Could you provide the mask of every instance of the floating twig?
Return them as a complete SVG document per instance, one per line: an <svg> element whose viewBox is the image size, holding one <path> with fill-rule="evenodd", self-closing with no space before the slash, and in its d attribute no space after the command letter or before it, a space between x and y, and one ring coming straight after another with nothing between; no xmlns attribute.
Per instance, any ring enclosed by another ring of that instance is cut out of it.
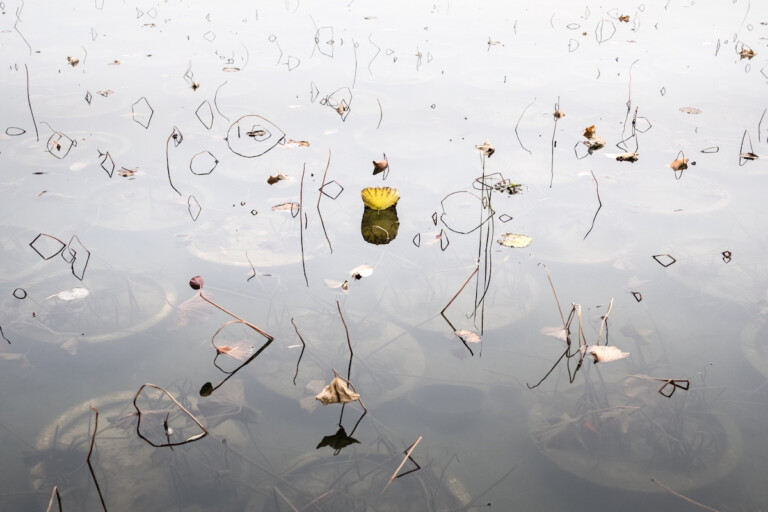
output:
<svg viewBox="0 0 768 512"><path fill-rule="evenodd" d="M3 329L2 331L2 326L0 326L0 335L10 346L11 342L4 334Z"/></svg>
<svg viewBox="0 0 768 512"><path fill-rule="evenodd" d="M599 192L599 186L598 181L595 176L593 171L591 171L592 176L596 186L596 193L599 205L593 217L590 229L588 231L585 235L583 239L586 239L589 234L590 234L594 227L597 216L602 207L602 204Z"/></svg>
<svg viewBox="0 0 768 512"><path fill-rule="evenodd" d="M556 139L555 141L557 125L559 119L563 116L553 115L554 120L553 133L551 141L551 176L550 183L549 187L552 188L554 176L554 150L556 146ZM560 108L559 97L555 105L555 113L560 112Z"/></svg>
<svg viewBox="0 0 768 512"><path fill-rule="evenodd" d="M698 506L712 512L721 512L718 510L713 508L693 500L679 493L668 486L658 481L654 478L651 478L651 481L669 492L674 495L690 503Z"/></svg>
<svg viewBox="0 0 768 512"><path fill-rule="evenodd" d="M274 337L264 331L258 327L248 322L204 296L202 293L202 289L200 289L198 293L201 298L210 304L229 315L243 323L260 334L266 338L270 341L274 341Z"/></svg>
<svg viewBox="0 0 768 512"><path fill-rule="evenodd" d="M406 462L411 456L411 454L415 448L419 443L422 439L422 436L419 436L418 438L411 446L406 452L405 457L390 478L388 482L385 486L380 493L381 495L385 491L394 480L397 476L397 474Z"/></svg>
<svg viewBox="0 0 768 512"><path fill-rule="evenodd" d="M180 197L182 194L174 185L172 181L170 172L169 153L169 146L172 139L176 140L180 134L175 125L172 132L168 137L166 143L166 151L165 149L166 161L167 173L170 186Z"/></svg>

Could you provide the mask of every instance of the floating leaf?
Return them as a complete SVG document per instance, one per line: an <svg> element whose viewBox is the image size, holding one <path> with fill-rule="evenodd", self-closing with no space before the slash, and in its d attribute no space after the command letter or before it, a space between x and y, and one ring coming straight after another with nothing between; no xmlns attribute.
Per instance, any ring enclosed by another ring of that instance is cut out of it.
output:
<svg viewBox="0 0 768 512"><path fill-rule="evenodd" d="M243 361L247 360L253 354L254 347L246 341L237 341L230 345L216 346L217 352L231 357L238 360Z"/></svg>
<svg viewBox="0 0 768 512"><path fill-rule="evenodd" d="M627 23L631 20L630 19L629 15L620 15L618 19L619 19L620 22L624 22Z"/></svg>
<svg viewBox="0 0 768 512"><path fill-rule="evenodd" d="M460 338L466 343L478 343L482 341L480 335L472 331L466 330L460 330L453 333Z"/></svg>
<svg viewBox="0 0 768 512"><path fill-rule="evenodd" d="M363 277L367 277L373 274L373 267L367 264L363 264L356 267L350 271L350 274L353 279L358 280L362 279Z"/></svg>
<svg viewBox="0 0 768 512"><path fill-rule="evenodd" d="M291 202L286 202L272 207L272 211L292 211L297 210L301 206L297 203Z"/></svg>
<svg viewBox="0 0 768 512"><path fill-rule="evenodd" d="M396 188L385 187L371 187L361 190L361 196L363 201L366 206L374 210L386 210L386 209L396 205L399 199L399 194Z"/></svg>
<svg viewBox="0 0 768 512"><path fill-rule="evenodd" d="M667 165L675 171L680 171L684 170L688 168L688 164L689 158L677 158L672 162Z"/></svg>
<svg viewBox="0 0 768 512"><path fill-rule="evenodd" d="M691 107L683 107L679 109L679 110L684 113L691 114L700 114L702 111L700 109Z"/></svg>
<svg viewBox="0 0 768 512"><path fill-rule="evenodd" d="M346 281L342 282L333 280L325 279L325 283L328 287L333 288L339 288L345 292L345 293L348 291L349 287L348 281Z"/></svg>
<svg viewBox="0 0 768 512"><path fill-rule="evenodd" d="M531 237L525 235L509 233L501 234L501 237L498 241L499 244L506 247L519 248L523 248L528 246L532 241Z"/></svg>
<svg viewBox="0 0 768 512"><path fill-rule="evenodd" d="M549 327L544 327L539 331L544 335L553 337L563 341L567 341L568 334L567 330L560 326L555 327L551 326Z"/></svg>
<svg viewBox="0 0 768 512"><path fill-rule="evenodd" d="M307 141L299 141L291 139L286 142L285 142L284 146L289 148L304 147L309 147L310 143Z"/></svg>
<svg viewBox="0 0 768 512"><path fill-rule="evenodd" d="M123 168L117 172L118 175L122 177L132 177L136 175L137 171L133 169L129 169Z"/></svg>
<svg viewBox="0 0 768 512"><path fill-rule="evenodd" d="M483 144L477 145L476 144L476 148L489 158L495 153L495 149L493 145L487 140L482 143Z"/></svg>
<svg viewBox="0 0 768 512"><path fill-rule="evenodd" d="M560 119L564 117L565 117L565 113L562 111L558 109L553 114L554 118L556 119Z"/></svg>
<svg viewBox="0 0 768 512"><path fill-rule="evenodd" d="M58 293L45 298L49 299L55 297L66 301L78 299L83 298L89 295L89 290L85 288L74 288L71 290L65 290Z"/></svg>
<svg viewBox="0 0 768 512"><path fill-rule="evenodd" d="M197 290L202 289L204 282L203 278L202 277L198 275L190 279L189 284L192 289Z"/></svg>
<svg viewBox="0 0 768 512"><path fill-rule="evenodd" d="M75 57L72 57L68 56L67 59L67 63L74 67L79 63L79 59Z"/></svg>
<svg viewBox="0 0 768 512"><path fill-rule="evenodd" d="M632 152L626 152L628 153L624 153L617 155L615 157L617 161L623 161L634 162L638 160L638 153Z"/></svg>
<svg viewBox="0 0 768 512"><path fill-rule="evenodd" d="M207 321L213 313L214 309L203 299L201 298L199 294L195 293L188 299L181 304L176 309L176 314L175 323L173 328L179 328L189 324L192 325ZM212 299L212 294L208 293L207 297Z"/></svg>
<svg viewBox="0 0 768 512"><path fill-rule="evenodd" d="M279 173L273 176L271 174L267 180L268 185L272 185L280 181L289 179L284 175L281 173Z"/></svg>
<svg viewBox="0 0 768 512"><path fill-rule="evenodd" d="M594 151L601 149L607 145L606 141L602 138L595 135L587 139L584 143L588 148L590 155Z"/></svg>
<svg viewBox="0 0 768 512"><path fill-rule="evenodd" d="M584 129L583 136L587 138L592 138L595 134L595 125L592 125Z"/></svg>
<svg viewBox="0 0 768 512"><path fill-rule="evenodd" d="M360 395L357 393L349 390L347 384L344 380L337 376L314 398L319 401L324 405L339 403L343 404L355 401L359 399Z"/></svg>
<svg viewBox="0 0 768 512"><path fill-rule="evenodd" d="M748 153L740 153L739 157L746 160L756 160L760 157L756 154L751 152L746 152Z"/></svg>
<svg viewBox="0 0 768 512"><path fill-rule="evenodd" d="M622 359L627 357L631 354L628 352L624 352L614 346L592 346L587 350L594 358L594 363L603 362L609 362Z"/></svg>

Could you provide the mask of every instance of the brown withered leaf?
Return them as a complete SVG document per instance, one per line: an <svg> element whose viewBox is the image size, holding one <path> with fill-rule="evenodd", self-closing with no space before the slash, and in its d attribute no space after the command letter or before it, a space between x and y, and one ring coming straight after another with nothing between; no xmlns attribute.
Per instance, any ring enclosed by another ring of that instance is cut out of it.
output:
<svg viewBox="0 0 768 512"><path fill-rule="evenodd" d="M564 117L565 117L565 113L559 109L555 111L553 115L555 119L560 119Z"/></svg>
<svg viewBox="0 0 768 512"><path fill-rule="evenodd" d="M494 153L495 151L495 147L487 140L482 143L483 144L477 145L476 144L476 149L477 149L482 153L488 157L490 158Z"/></svg>
<svg viewBox="0 0 768 512"><path fill-rule="evenodd" d="M314 398L324 405L326 405L338 403L343 404L355 401L359 399L360 395L354 391L350 391L345 381L341 378L337 376Z"/></svg>
<svg viewBox="0 0 768 512"><path fill-rule="evenodd" d="M743 47L739 54L741 59L748 58L746 59L751 60L756 54L753 49L745 47Z"/></svg>
<svg viewBox="0 0 768 512"><path fill-rule="evenodd" d="M129 169L123 168L117 172L118 175L122 177L131 177L135 176L137 170L133 169Z"/></svg>
<svg viewBox="0 0 768 512"><path fill-rule="evenodd" d="M740 153L739 157L746 160L756 160L760 157L756 154L751 152L746 152L748 153Z"/></svg>
<svg viewBox="0 0 768 512"><path fill-rule="evenodd" d="M696 114L700 114L702 111L700 109L692 107L683 107L679 108L679 110L684 113L695 115Z"/></svg>
<svg viewBox="0 0 768 512"><path fill-rule="evenodd" d="M631 20L630 19L629 15L620 15L618 19L619 19L620 22L624 22L627 23Z"/></svg>
<svg viewBox="0 0 768 512"><path fill-rule="evenodd" d="M277 174L273 176L271 174L267 180L268 185L272 185L280 181L288 179L287 178L287 176L286 176L281 173L277 173Z"/></svg>
<svg viewBox="0 0 768 512"><path fill-rule="evenodd" d="M680 171L684 170L688 168L688 164L689 158L677 158L672 162L667 165L675 171Z"/></svg>
<svg viewBox="0 0 768 512"><path fill-rule="evenodd" d="M592 138L595 134L595 125L591 125L584 129L583 136L587 138Z"/></svg>
<svg viewBox="0 0 768 512"><path fill-rule="evenodd" d="M68 56L67 59L67 63L69 64L73 67L77 66L79 62L79 59L75 57Z"/></svg>
<svg viewBox="0 0 768 512"><path fill-rule="evenodd" d="M617 155L616 156L616 160L619 161L625 161L632 162L632 163L638 160L638 153L632 152L626 152L628 153L624 153Z"/></svg>
<svg viewBox="0 0 768 512"><path fill-rule="evenodd" d="M374 167L373 171L373 175L379 174L385 171L388 167L388 161L385 154L383 154L383 159L378 161L374 160L372 162Z"/></svg>

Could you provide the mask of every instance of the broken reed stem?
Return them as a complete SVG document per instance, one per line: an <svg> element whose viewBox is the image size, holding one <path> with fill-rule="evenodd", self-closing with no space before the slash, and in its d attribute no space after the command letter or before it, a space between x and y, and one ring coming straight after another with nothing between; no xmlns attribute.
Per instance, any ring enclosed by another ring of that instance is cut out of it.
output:
<svg viewBox="0 0 768 512"><path fill-rule="evenodd" d="M296 333L302 343L302 349L296 365L296 371L295 375L293 379L293 384L296 385L296 379L298 375L299 365L306 347L306 344L298 330L293 318L291 318L291 322L294 327Z"/></svg>
<svg viewBox="0 0 768 512"><path fill-rule="evenodd" d="M299 512L299 511L288 499L279 489L279 488L275 486L274 489L279 496L289 505L294 512Z"/></svg>
<svg viewBox="0 0 768 512"><path fill-rule="evenodd" d="M248 255L247 249L245 252L246 258L248 262L251 267L253 274L245 281L248 282L252 279L257 276L257 273L255 268Z"/></svg>
<svg viewBox="0 0 768 512"><path fill-rule="evenodd" d="M354 355L350 339L348 328L341 311L339 302L337 299L337 308L342 322L345 329L348 346L350 353L350 358L348 370L347 382L349 383L349 379L351 375L351 370L352 360Z"/></svg>
<svg viewBox="0 0 768 512"><path fill-rule="evenodd" d="M549 187L552 188L553 184L554 174L554 151L556 144L556 139L555 141L557 124L559 119L558 117L554 116L554 120L553 133L551 141L551 176L550 183ZM558 96L558 100L555 106L555 111L560 110L559 99Z"/></svg>
<svg viewBox="0 0 768 512"><path fill-rule="evenodd" d="M96 434L98 429L98 419L99 413L97 408L93 407L91 409L95 412L94 429L91 439L90 447L86 461L93 479L96 488L99 496L100 501L105 512L107 512L106 505L99 484L92 466L90 461L94 446Z"/></svg>
<svg viewBox="0 0 768 512"><path fill-rule="evenodd" d="M566 327L566 322L562 310L557 293L552 280L546 264L540 262L539 265L543 267L547 276L550 285L554 295L563 326L564 330Z"/></svg>
<svg viewBox="0 0 768 512"><path fill-rule="evenodd" d="M86 459L89 463L92 454L95 442L96 433L98 428L98 419L99 413L97 408L91 407L95 414L95 418L94 423L95 423L88 454Z"/></svg>
<svg viewBox="0 0 768 512"><path fill-rule="evenodd" d="M61 497L57 486L54 486L51 495L48 506L47 507L46 512L50 512L54 501L54 496L57 500L58 504L59 512L63 512L62 511Z"/></svg>
<svg viewBox="0 0 768 512"><path fill-rule="evenodd" d="M422 436L419 436L418 438L411 446L407 451L405 457L390 478L388 482L385 486L380 493L381 495L387 489L392 482L396 478L397 474L404 465L408 459L415 448L419 443L422 439Z"/></svg>
<svg viewBox="0 0 768 512"><path fill-rule="evenodd" d="M305 228L304 223L302 223L303 197L303 189L304 179L306 167L306 163L304 163L301 179L300 186L299 216L300 238L301 254L303 273L305 280L306 286L309 287L307 275L306 270L304 249L303 234Z"/></svg>
<svg viewBox="0 0 768 512"><path fill-rule="evenodd" d="M588 231L585 235L583 239L585 240L592 231L594 227L597 216L602 207L602 204L599 192L599 185L593 171L591 171L592 176L596 186L596 193L599 205L593 217L590 229Z"/></svg>
<svg viewBox="0 0 768 512"><path fill-rule="evenodd" d="M523 146L521 139L520 139L518 131L519 125L524 115L530 106L532 106L535 101L535 97L533 101L525 107L520 116L515 127L515 134L518 141L522 149L532 155L532 153L530 150Z"/></svg>
<svg viewBox="0 0 768 512"><path fill-rule="evenodd" d="M266 338L270 341L274 341L274 337L270 335L261 329L254 325L246 321L233 313L222 307L217 304L203 295L201 289L198 293L202 299L224 312L243 323L260 334Z"/></svg>
<svg viewBox="0 0 768 512"><path fill-rule="evenodd" d="M195 441L210 434L207 429L199 422L195 416L180 403L165 389L157 385L149 383L144 383L137 391L133 399L133 405L138 414L137 425L136 429L138 436L154 447L177 446ZM154 443L141 434L140 429L141 417L142 413L136 402L142 391L146 387L150 387L158 390L165 394L177 407L201 429L203 433L195 435L184 441L174 443L170 443L158 445Z"/></svg>
<svg viewBox="0 0 768 512"><path fill-rule="evenodd" d="M31 116L35 130L36 134L36 139L39 143L39 133L37 124L33 113L31 101L30 97L29 78L29 73L27 64L25 62L26 84L26 89L28 104ZM31 53L31 46L30 48L30 55Z"/></svg>
<svg viewBox="0 0 768 512"><path fill-rule="evenodd" d="M658 481L654 478L651 478L651 481L669 492L674 495L690 503L710 511L713 512L720 512L719 510L708 506L691 499L679 493L668 486Z"/></svg>
<svg viewBox="0 0 768 512"><path fill-rule="evenodd" d="M470 281L479 270L479 263L475 269L472 273L467 279L464 283L459 290L441 311L441 315L446 311L458 296L463 290Z"/></svg>
<svg viewBox="0 0 768 512"><path fill-rule="evenodd" d="M167 174L171 188L180 196L182 196L181 192L175 187L172 181L170 172L169 153L169 148L170 142L176 132L175 127L171 134L167 138L165 151L166 161Z"/></svg>
<svg viewBox="0 0 768 512"><path fill-rule="evenodd" d="M331 151L329 147L329 154L327 164L324 173L320 188L316 207L321 223L322 228L331 253L333 253L332 245L328 236L327 231L324 225L324 221L320 209L320 201L323 194L323 188L326 182L327 173L330 165L331 157Z"/></svg>
<svg viewBox="0 0 768 512"><path fill-rule="evenodd" d="M614 299L612 297L605 315L603 315L600 328L597 339L595 346L599 346L602 333L607 321L609 315L611 311Z"/></svg>

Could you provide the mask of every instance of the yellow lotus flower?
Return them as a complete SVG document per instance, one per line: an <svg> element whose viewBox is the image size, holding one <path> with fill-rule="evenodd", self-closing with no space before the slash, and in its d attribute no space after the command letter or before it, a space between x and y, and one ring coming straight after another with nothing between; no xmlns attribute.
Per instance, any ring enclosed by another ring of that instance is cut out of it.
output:
<svg viewBox="0 0 768 512"><path fill-rule="evenodd" d="M399 201L399 194L397 190L389 187L369 187L371 188L366 188L361 191L362 200L366 206L374 210L384 210L393 206Z"/></svg>

